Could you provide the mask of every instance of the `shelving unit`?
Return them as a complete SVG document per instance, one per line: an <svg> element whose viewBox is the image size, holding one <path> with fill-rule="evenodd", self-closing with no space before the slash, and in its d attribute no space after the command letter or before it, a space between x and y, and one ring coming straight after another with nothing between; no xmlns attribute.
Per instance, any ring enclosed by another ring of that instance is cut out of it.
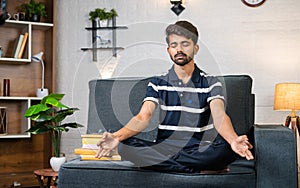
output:
<svg viewBox="0 0 300 188"><path fill-rule="evenodd" d="M19 58L21 59L11 57L12 55L13 50L9 43L6 43L6 48L10 51L3 55L5 56L0 58L0 63L11 63L15 64L16 62L21 63L27 63L31 62L32 50L32 36L33 38L32 31L35 30L40 30L44 31L52 28L53 27L53 23L47 23L33 22L23 21L7 20L4 25L3 27L13 29L17 28L21 28L21 33L28 32L27 50L27 54L25 54L25 58ZM7 53L11 52L10 54Z"/></svg>
<svg viewBox="0 0 300 188"><path fill-rule="evenodd" d="M97 27L96 21L92 21L92 27L87 27L84 29L91 31L92 31L92 47L85 47L80 49L84 51L91 50L93 55L93 61L97 61L97 50L112 50L112 53L115 58L117 56L117 52L118 50L122 50L125 48L121 47L117 47L116 40L116 30L119 29L128 29L128 27L126 26L116 26L116 17L113 17L112 22L112 26L110 27ZM110 47L98 47L97 42L97 30L112 30L112 46Z"/></svg>
<svg viewBox="0 0 300 188"><path fill-rule="evenodd" d="M33 104L38 103L41 99L42 98L32 97L0 97L0 106L5 106L9 108L7 108L8 120L7 126L8 128L8 133L9 134L1 136L0 134L0 139L3 138L7 139L10 138L17 138L15 139L22 138L30 138L31 134L24 132L31 127L31 123L30 119L25 118L23 115L28 108ZM22 117L14 120L14 115Z"/></svg>
<svg viewBox="0 0 300 188"><path fill-rule="evenodd" d="M49 89L49 93L54 93L55 73L54 69L55 65L55 12L56 0L38 0L45 4L48 14L47 18L42 18L41 22L20 21L12 20L6 20L4 24L0 26L0 46L2 46L4 52L0 60L0 106L6 107L6 112L8 120L7 127L8 135L0 135L0 149L1 147L0 161L5 161L5 163L0 163L1 172L0 173L0 188L11 188L14 182L20 183L20 187L39 187L38 181L34 177L33 171L37 169L50 168L49 161L52 155L52 144L48 134L33 135L25 132L32 125L30 120L24 117L25 112L30 106L38 103L41 99L36 97L36 89L41 87L42 83L42 67L41 63L32 62L30 57L40 52L44 52L43 60L45 67L45 87ZM22 58L19 59L12 56L14 49L15 40L24 32L28 32L28 37L25 49ZM24 3L30 1L9 0L6 11L13 15L17 12L17 7ZM3 79L10 79L10 96L2 96L3 92Z"/></svg>

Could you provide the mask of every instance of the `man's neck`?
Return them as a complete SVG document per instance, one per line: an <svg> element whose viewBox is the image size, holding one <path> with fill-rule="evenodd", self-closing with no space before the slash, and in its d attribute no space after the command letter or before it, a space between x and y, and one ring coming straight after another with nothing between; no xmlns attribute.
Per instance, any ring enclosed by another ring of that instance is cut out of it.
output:
<svg viewBox="0 0 300 188"><path fill-rule="evenodd" d="M181 66L174 64L174 69L177 76L181 81L185 84L189 81L192 76L193 72L195 68L195 66L194 61L192 61L187 64L183 66Z"/></svg>

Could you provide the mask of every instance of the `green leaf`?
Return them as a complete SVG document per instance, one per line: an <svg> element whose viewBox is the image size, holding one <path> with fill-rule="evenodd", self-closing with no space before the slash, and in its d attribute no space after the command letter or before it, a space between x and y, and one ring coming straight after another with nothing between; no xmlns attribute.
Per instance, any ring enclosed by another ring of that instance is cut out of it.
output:
<svg viewBox="0 0 300 188"><path fill-rule="evenodd" d="M48 127L43 125L34 125L34 126L27 130L26 132L28 132L34 134L39 134L43 133L48 132L52 129Z"/></svg>
<svg viewBox="0 0 300 188"><path fill-rule="evenodd" d="M49 126L49 128L57 132L61 132L66 131L65 127L55 126Z"/></svg>
<svg viewBox="0 0 300 188"><path fill-rule="evenodd" d="M36 104L38 105L34 105L27 109L27 111L25 113L25 117L30 117L37 114L41 112L47 111L49 109L46 105L42 104Z"/></svg>
<svg viewBox="0 0 300 188"><path fill-rule="evenodd" d="M71 123L66 123L62 125L58 126L61 127L66 127L75 128L84 127L84 126L75 122Z"/></svg>
<svg viewBox="0 0 300 188"><path fill-rule="evenodd" d="M57 111L57 112L54 118L53 119L55 123L56 121L56 123L60 122L66 118L67 116L72 115L76 110L80 110L77 108L68 108L68 109Z"/></svg>
<svg viewBox="0 0 300 188"><path fill-rule="evenodd" d="M37 116L33 117L31 117L32 120L38 122L42 122L51 121L53 118L54 117L50 115L45 113L46 114L38 114Z"/></svg>
<svg viewBox="0 0 300 188"><path fill-rule="evenodd" d="M46 98L46 99L45 103L54 107L61 108L69 108L69 107L65 105L60 102L55 98L50 97Z"/></svg>
<svg viewBox="0 0 300 188"><path fill-rule="evenodd" d="M42 99L41 103L45 104L46 99L49 98L54 98L59 101L63 98L65 94L62 94L52 93L46 96Z"/></svg>
<svg viewBox="0 0 300 188"><path fill-rule="evenodd" d="M59 101L63 98L64 94L49 94L49 95L43 98L41 102L41 104L51 105L51 106L59 108L70 108L60 102Z"/></svg>

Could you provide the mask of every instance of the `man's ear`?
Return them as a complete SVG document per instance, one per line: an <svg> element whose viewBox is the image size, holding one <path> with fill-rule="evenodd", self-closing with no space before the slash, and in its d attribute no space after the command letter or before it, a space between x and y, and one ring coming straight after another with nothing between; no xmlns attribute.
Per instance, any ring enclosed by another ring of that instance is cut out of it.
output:
<svg viewBox="0 0 300 188"><path fill-rule="evenodd" d="M199 51L200 47L197 43L194 47L194 51L196 55L198 51Z"/></svg>

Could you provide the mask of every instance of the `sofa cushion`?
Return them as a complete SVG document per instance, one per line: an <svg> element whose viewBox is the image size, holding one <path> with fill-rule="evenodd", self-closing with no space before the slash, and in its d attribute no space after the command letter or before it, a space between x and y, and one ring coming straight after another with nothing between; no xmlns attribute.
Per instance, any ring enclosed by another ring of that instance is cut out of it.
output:
<svg viewBox="0 0 300 188"><path fill-rule="evenodd" d="M216 174L182 173L172 173L149 171L131 167L131 163L127 161L80 161L80 159L76 159L64 164L60 170L59 175L59 184L64 186L64 188L75 188L83 187L87 188L92 187L164 187L178 187L182 188L187 187L187 188L200 187L240 188L240 187L251 188L255 187L255 178L254 161L238 160L230 165L230 171Z"/></svg>
<svg viewBox="0 0 300 188"><path fill-rule="evenodd" d="M248 134L249 130L250 130L254 123L254 94L251 93L252 87L252 78L247 75L227 75L225 76L220 76L218 77L225 87L226 89L226 112L229 116L236 131L239 135L244 134Z"/></svg>
<svg viewBox="0 0 300 188"><path fill-rule="evenodd" d="M144 98L146 94L146 89L149 82L151 78L119 78L117 79L107 79L93 80L89 82L89 103L88 122L88 126L87 133L97 133L99 130L112 132L118 130L132 118L132 116L136 115L141 107ZM158 122L158 110L156 110L148 128L138 135L137 137L147 140L152 141L156 139L157 128Z"/></svg>

